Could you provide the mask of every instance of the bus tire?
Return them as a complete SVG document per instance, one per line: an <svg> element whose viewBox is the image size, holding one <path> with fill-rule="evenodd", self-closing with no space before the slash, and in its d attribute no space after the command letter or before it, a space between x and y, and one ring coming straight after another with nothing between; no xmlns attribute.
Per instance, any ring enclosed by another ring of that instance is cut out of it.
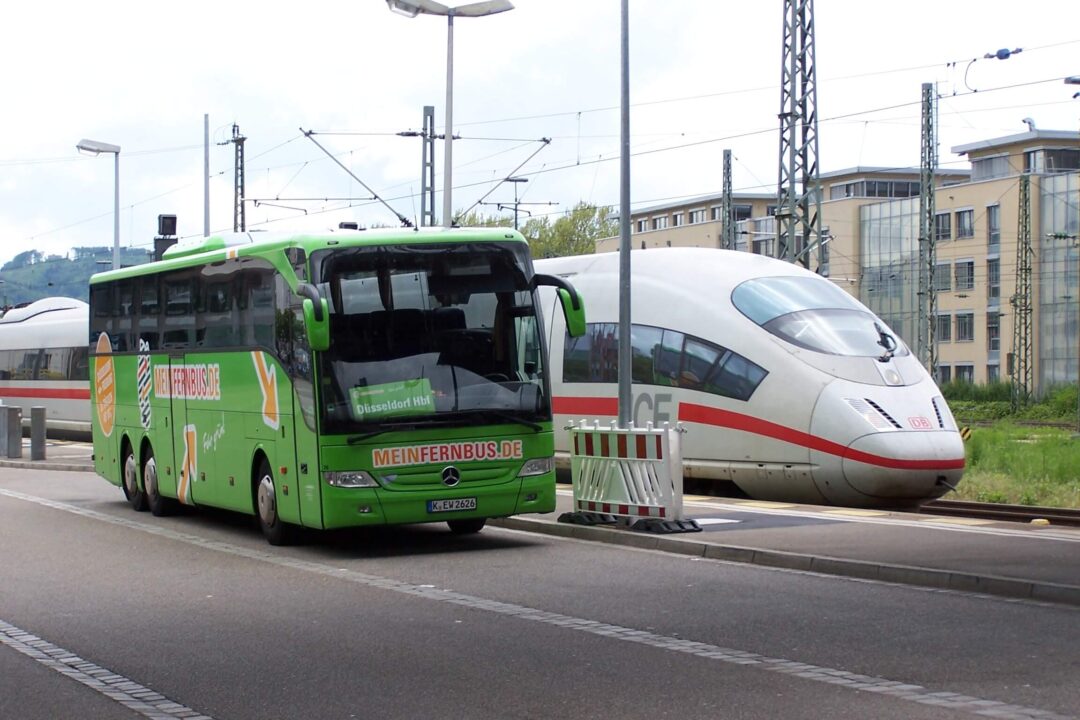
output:
<svg viewBox="0 0 1080 720"><path fill-rule="evenodd" d="M270 544L276 546L288 545L294 542L295 529L290 525L282 521L277 511L276 489L272 470L264 457L260 462L254 482L255 506L256 517L263 535Z"/></svg>
<svg viewBox="0 0 1080 720"><path fill-rule="evenodd" d="M486 518L472 518L474 519L451 520L447 521L450 531L456 535L466 535L478 533L482 530L486 523Z"/></svg>
<svg viewBox="0 0 1080 720"><path fill-rule="evenodd" d="M146 459L143 466L143 483L149 509L152 515L158 517L168 516L175 512L177 502L173 499L164 497L160 494L156 464L152 449L148 447Z"/></svg>
<svg viewBox="0 0 1080 720"><path fill-rule="evenodd" d="M141 512L147 510L148 506L146 494L140 485L139 470L133 451L129 443L125 441L123 445L122 484L125 496L135 511Z"/></svg>

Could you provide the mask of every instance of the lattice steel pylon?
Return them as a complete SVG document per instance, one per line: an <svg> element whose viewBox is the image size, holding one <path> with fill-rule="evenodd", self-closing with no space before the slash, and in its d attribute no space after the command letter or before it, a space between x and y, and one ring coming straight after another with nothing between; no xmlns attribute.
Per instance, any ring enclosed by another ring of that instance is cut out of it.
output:
<svg viewBox="0 0 1080 720"><path fill-rule="evenodd" d="M1012 386L1011 398L1013 410L1025 406L1030 402L1033 387L1032 328L1032 264L1033 256L1031 226L1030 175L1026 173L1020 175L1016 267L1017 278L1015 291L1010 301L1014 311L1013 339L1011 376Z"/></svg>
<svg viewBox="0 0 1080 720"><path fill-rule="evenodd" d="M244 143L246 138L240 134L238 125L233 124L231 141L234 145L234 232L246 232L246 220L244 199L245 195L244 160Z"/></svg>
<svg viewBox="0 0 1080 720"><path fill-rule="evenodd" d="M421 214L420 225L430 227L435 225L434 206L434 178L435 174L434 157L434 143L435 139L434 126L434 106L423 106L422 159Z"/></svg>
<svg viewBox="0 0 1080 720"><path fill-rule="evenodd" d="M810 255L816 250L818 274L828 275L828 251L823 239L820 214L821 200L818 165L818 130L816 100L816 77L814 35L813 0L784 0L784 17L780 125L779 177L776 216L776 257L810 267Z"/></svg>
<svg viewBox="0 0 1080 720"><path fill-rule="evenodd" d="M937 349L935 339L937 307L934 275L936 266L936 222L935 179L938 160L936 136L936 95L933 83L923 83L922 88L922 116L919 217L918 318L916 330L916 343L920 360L927 368L933 377L937 378Z"/></svg>
<svg viewBox="0 0 1080 720"><path fill-rule="evenodd" d="M721 217L722 226L720 248L727 250L736 250L732 194L732 183L731 150L726 148L723 152L723 175Z"/></svg>

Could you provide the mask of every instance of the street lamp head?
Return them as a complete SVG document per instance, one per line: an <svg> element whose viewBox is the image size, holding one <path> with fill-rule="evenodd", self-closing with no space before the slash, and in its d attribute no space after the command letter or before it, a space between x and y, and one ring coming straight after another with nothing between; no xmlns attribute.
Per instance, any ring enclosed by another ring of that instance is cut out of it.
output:
<svg viewBox="0 0 1080 720"><path fill-rule="evenodd" d="M77 150L83 153L93 155L97 155L105 153L119 154L121 150L120 146L112 144L82 138L76 146Z"/></svg>
<svg viewBox="0 0 1080 720"><path fill-rule="evenodd" d="M486 0L455 7L451 7L432 0L386 0L388 6L391 11L407 17L415 17L420 14L426 14L443 16L472 17L480 17L514 9L512 3L507 0Z"/></svg>
<svg viewBox="0 0 1080 720"><path fill-rule="evenodd" d="M1075 76L1069 76L1064 78L1064 83L1069 84L1080 85L1080 75Z"/></svg>

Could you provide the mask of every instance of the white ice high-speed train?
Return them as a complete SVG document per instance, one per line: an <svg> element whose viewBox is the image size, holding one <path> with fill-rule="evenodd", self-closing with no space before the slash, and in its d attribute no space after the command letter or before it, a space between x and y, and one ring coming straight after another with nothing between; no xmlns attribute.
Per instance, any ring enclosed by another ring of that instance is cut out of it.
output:
<svg viewBox="0 0 1080 720"><path fill-rule="evenodd" d="M51 297L9 310L0 319L0 400L5 405L22 407L23 424L31 423L31 407L40 406L45 408L47 430L90 435L90 412L88 374L88 305L79 299Z"/></svg>
<svg viewBox="0 0 1080 720"><path fill-rule="evenodd" d="M850 506L911 506L943 495L962 478L965 452L956 423L939 389L918 360L877 316L832 282L796 265L750 253L698 248L663 248L632 251L632 419L636 425L680 421L688 431L681 439L685 478L716 483L731 482L752 498ZM582 337L569 339L553 300L545 301L556 422L616 419L618 412L619 253L536 260L537 271L567 277L584 299L589 331ZM560 465L566 465L568 433L555 434Z"/></svg>

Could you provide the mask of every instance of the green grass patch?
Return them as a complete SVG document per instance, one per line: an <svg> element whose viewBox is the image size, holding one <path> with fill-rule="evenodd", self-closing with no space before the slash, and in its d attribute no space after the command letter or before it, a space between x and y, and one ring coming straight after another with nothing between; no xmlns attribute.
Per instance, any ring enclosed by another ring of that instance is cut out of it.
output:
<svg viewBox="0 0 1080 720"><path fill-rule="evenodd" d="M957 490L949 494L945 499L951 499L1053 507L1080 508L1080 441L1071 430L1023 427L1005 421L986 428L974 428L966 447L967 468Z"/></svg>

